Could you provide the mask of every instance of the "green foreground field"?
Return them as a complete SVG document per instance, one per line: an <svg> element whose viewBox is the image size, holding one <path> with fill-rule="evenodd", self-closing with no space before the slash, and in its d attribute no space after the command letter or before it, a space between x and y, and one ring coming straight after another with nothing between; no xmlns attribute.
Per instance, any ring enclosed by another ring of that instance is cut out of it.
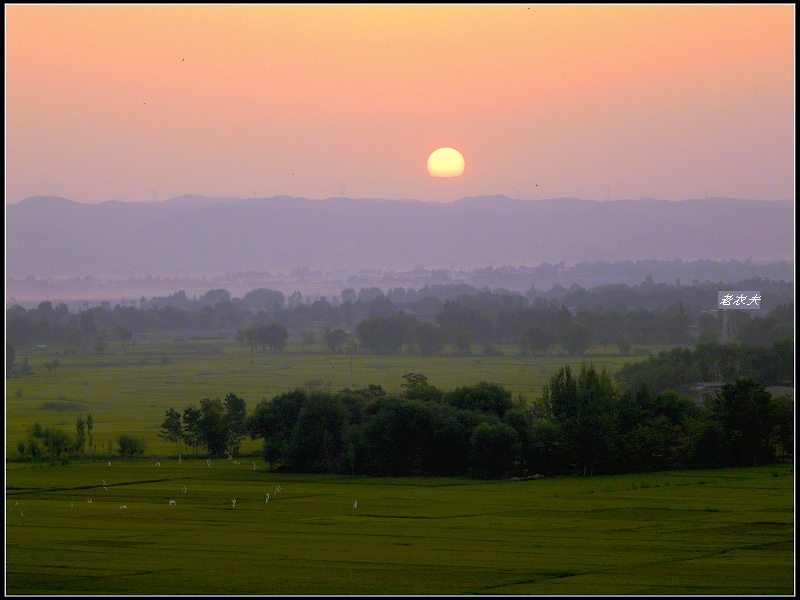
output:
<svg viewBox="0 0 800 600"><path fill-rule="evenodd" d="M94 423L94 441L98 454L105 455L121 433L133 435L145 441L148 455L165 456L174 454L174 446L157 436L167 409L174 408L180 412L191 403L197 406L204 397L223 398L231 392L244 399L249 413L262 398L269 398L315 379L329 385L333 391L379 384L389 392L398 391L407 372L423 373L431 384L446 390L484 380L502 385L515 395L520 394L529 399L539 397L546 381L567 363L578 368L581 358L555 356L537 357L513 355L519 348L501 346L504 356L343 355L322 353L319 348L292 346L283 354L254 353L230 340L187 340L164 338L147 342L137 342L125 351L114 343L102 354L55 355L51 349L18 350L17 363L27 358L35 374L6 380L6 456L17 456L17 443L26 439L28 429L37 421L44 427L60 427L74 437L77 415L91 413ZM585 358L612 373L628 362L645 360L643 356L623 356L601 353L601 348ZM243 448L244 453L258 452L261 442L247 442ZM61 364L51 373L43 366L56 358Z"/></svg>
<svg viewBox="0 0 800 600"><path fill-rule="evenodd" d="M792 464L756 468L516 481L421 478L381 479L279 474L267 471L259 461L214 460L209 467L204 459L162 459L158 467L153 460L74 463L68 465L6 464L6 594L720 594L794 594L794 486Z"/></svg>

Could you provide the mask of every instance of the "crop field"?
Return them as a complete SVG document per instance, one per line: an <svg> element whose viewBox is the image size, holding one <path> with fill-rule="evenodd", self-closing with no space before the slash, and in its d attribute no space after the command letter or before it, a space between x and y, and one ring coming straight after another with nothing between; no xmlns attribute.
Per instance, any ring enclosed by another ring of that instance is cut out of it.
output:
<svg viewBox="0 0 800 600"><path fill-rule="evenodd" d="M322 353L318 347L290 346L284 354L255 353L231 340L196 340L164 337L147 341L138 341L125 350L113 342L103 354L56 355L51 349L20 349L16 357L17 364L27 358L34 375L6 379L6 453L15 456L17 443L25 440L28 428L38 421L43 427L60 427L74 437L77 415L91 413L94 422L93 435L98 454L106 454L120 433L126 433L144 440L150 455L168 455L174 452L172 445L157 436L167 409L174 408L180 412L190 404L198 405L202 398L224 398L229 391L244 399L249 413L262 398L269 398L314 380L330 385L333 391L379 384L389 392L400 390L404 374L411 372L424 374L431 384L446 390L484 380L502 385L515 395L520 394L529 399L539 397L545 381L567 363L578 369L582 359L556 356L535 357L514 355L518 348L501 346L502 356L349 355ZM601 354L601 348L585 359L614 373L627 362L644 360L644 356L621 356L617 354ZM257 451L261 443L246 441L243 452ZM43 365L57 359L60 366L51 372ZM661 347L648 349L656 353Z"/></svg>
<svg viewBox="0 0 800 600"><path fill-rule="evenodd" d="M485 481L455 478L371 478L277 474L266 470L262 462L196 459L124 460L55 465L10 463L6 465L6 594L720 594L794 594L794 466L786 464L755 468L515 481Z"/></svg>

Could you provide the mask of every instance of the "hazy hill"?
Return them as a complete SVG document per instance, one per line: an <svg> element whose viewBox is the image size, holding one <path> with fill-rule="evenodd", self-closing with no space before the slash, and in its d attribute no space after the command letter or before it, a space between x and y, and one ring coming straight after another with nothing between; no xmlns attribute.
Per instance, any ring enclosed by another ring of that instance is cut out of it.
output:
<svg viewBox="0 0 800 600"><path fill-rule="evenodd" d="M356 269L406 270L418 266L467 268L564 262L654 259L771 260L794 259L794 202L733 199L706 199L675 202L646 199L600 202L569 198L527 201L500 196L471 197L447 205L420 201L334 198L323 200L283 197L248 199L184 196L160 202L81 204L64 198L36 196L6 207L6 264L9 277L94 276L132 276L152 274L208 274L254 270L280 272L303 266L321 270Z"/></svg>

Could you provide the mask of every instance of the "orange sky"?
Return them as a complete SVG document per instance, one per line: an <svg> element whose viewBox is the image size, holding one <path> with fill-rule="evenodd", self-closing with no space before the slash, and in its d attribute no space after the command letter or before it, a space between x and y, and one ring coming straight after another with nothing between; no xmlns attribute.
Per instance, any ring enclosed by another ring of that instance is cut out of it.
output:
<svg viewBox="0 0 800 600"><path fill-rule="evenodd" d="M775 199L794 198L794 5L555 5L151 5L6 5L6 201L14 203L32 195L59 195L81 202L153 200L193 193L214 196L374 197L450 201L466 196L497 193L528 199L571 196L593 199L650 197L675 200L711 196ZM467 166L461 178L431 178L426 169L428 154L444 145L462 152Z"/></svg>

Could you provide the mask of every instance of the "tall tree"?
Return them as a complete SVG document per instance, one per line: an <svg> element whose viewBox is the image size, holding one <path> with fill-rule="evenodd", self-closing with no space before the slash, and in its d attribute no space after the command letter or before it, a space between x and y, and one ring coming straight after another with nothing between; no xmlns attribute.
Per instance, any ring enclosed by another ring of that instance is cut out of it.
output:
<svg viewBox="0 0 800 600"><path fill-rule="evenodd" d="M420 322L416 328L416 339L421 354L426 355L442 355L448 339L447 333L441 328L431 323L425 322Z"/></svg>
<svg viewBox="0 0 800 600"><path fill-rule="evenodd" d="M246 419L246 427L252 439L263 438L263 443L262 457L270 463L284 463L288 458L289 446L293 429L300 411L309 396L305 390L298 388L278 395L271 400L263 399L255 406L253 413Z"/></svg>
<svg viewBox="0 0 800 600"><path fill-rule="evenodd" d="M713 405L713 417L722 427L728 463L738 465L759 465L774 459L774 447L772 443L773 429L773 412L771 408L771 396L765 389L763 385L750 380L740 379L736 383L726 384L718 394Z"/></svg>
<svg viewBox="0 0 800 600"><path fill-rule="evenodd" d="M278 323L271 323L257 327L255 335L257 344L261 346L265 353L268 346L270 351L278 353L283 352L289 336L288 332L284 326Z"/></svg>
<svg viewBox="0 0 800 600"><path fill-rule="evenodd" d="M190 405L185 408L182 416L183 426L183 439L187 445L196 451L198 447L202 444L202 439L200 427L201 411L196 406Z"/></svg>
<svg viewBox="0 0 800 600"><path fill-rule="evenodd" d="M94 452L93 433L93 419L91 414L87 414L86 420L87 436L89 448Z"/></svg>
<svg viewBox="0 0 800 600"><path fill-rule="evenodd" d="M347 444L346 433L349 417L348 412L338 397L327 393L317 393L309 396L299 413L292 434L289 450L289 467L295 470L322 473L347 472Z"/></svg>
<svg viewBox="0 0 800 600"><path fill-rule="evenodd" d="M381 354L390 354L399 352L404 340L406 332L402 320L395 316L390 318L378 317L373 317L362 320L355 328L356 335L363 346L374 352Z"/></svg>
<svg viewBox="0 0 800 600"><path fill-rule="evenodd" d="M175 409L171 408L166 411L166 416L161 426L161 430L158 434L161 438L176 444L176 450L179 455L181 454L181 442L183 438L183 428L181 422L181 415Z"/></svg>
<svg viewBox="0 0 800 600"><path fill-rule="evenodd" d="M569 366L562 367L543 388L543 399L559 430L561 442L574 464L584 475L593 473L595 466L601 466L610 458L615 433L613 407L617 397L617 393L610 377L604 367L599 373L593 365L583 363L577 380L573 377Z"/></svg>
<svg viewBox="0 0 800 600"><path fill-rule="evenodd" d="M80 413L76 420L76 434L75 449L77 454L82 453L86 442L85 421Z"/></svg>
<svg viewBox="0 0 800 600"><path fill-rule="evenodd" d="M591 334L588 328L583 325L576 323L570 323L561 329L560 336L561 345L566 350L568 354L575 356L583 356L591 345Z"/></svg>
<svg viewBox="0 0 800 600"><path fill-rule="evenodd" d="M247 436L246 425L246 406L245 401L233 393L228 393L225 398L224 402L225 412L225 424L228 434L227 446L230 453L234 454L238 453L242 440Z"/></svg>
<svg viewBox="0 0 800 600"><path fill-rule="evenodd" d="M323 337L323 343L330 352L337 353L342 353L344 345L348 338L348 334L341 329L337 328L332 331L327 329Z"/></svg>
<svg viewBox="0 0 800 600"><path fill-rule="evenodd" d="M225 409L223 403L218 399L204 398L200 403L200 410L199 429L201 441L210 456L219 456L224 454L227 445L228 437L225 425Z"/></svg>
<svg viewBox="0 0 800 600"><path fill-rule="evenodd" d="M554 343L554 337L552 333L543 327L538 325L532 325L526 329L523 338L522 345L523 352L529 351L533 354L540 355L545 355Z"/></svg>

